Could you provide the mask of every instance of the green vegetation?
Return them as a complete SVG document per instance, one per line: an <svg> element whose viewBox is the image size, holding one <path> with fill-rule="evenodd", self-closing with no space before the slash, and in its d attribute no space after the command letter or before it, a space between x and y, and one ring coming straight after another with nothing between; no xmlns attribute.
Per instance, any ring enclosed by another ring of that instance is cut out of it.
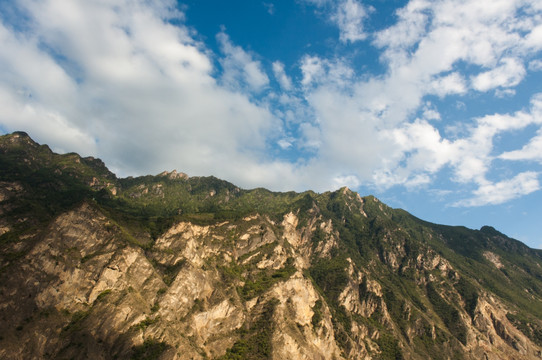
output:
<svg viewBox="0 0 542 360"><path fill-rule="evenodd" d="M389 313L392 318L398 326L403 333L403 336L407 336L406 331L408 324L408 320L406 317L405 307L406 303L403 299L396 296L395 291L385 287L383 296Z"/></svg>
<svg viewBox="0 0 542 360"><path fill-rule="evenodd" d="M162 264L158 262L153 259L149 260L162 276L164 283L168 286L170 286L176 277L179 272L185 264L186 260L179 260L176 264L172 265L166 264ZM164 288L162 293L166 291Z"/></svg>
<svg viewBox="0 0 542 360"><path fill-rule="evenodd" d="M533 320L531 315L520 313L512 314L514 313L508 313L506 316L511 323L518 329L531 339L533 342L539 346L542 346L542 327L538 321L534 319Z"/></svg>
<svg viewBox="0 0 542 360"><path fill-rule="evenodd" d="M111 292L113 290L109 289L106 289L99 294L95 300L95 302L99 302L104 300Z"/></svg>
<svg viewBox="0 0 542 360"><path fill-rule="evenodd" d="M131 360L152 360L159 359L163 352L164 352L170 347L167 343L161 342L152 338L147 338L141 345L132 347L132 351Z"/></svg>
<svg viewBox="0 0 542 360"><path fill-rule="evenodd" d="M151 317L146 317L146 318L137 324L132 326L131 329L140 331L144 330L149 326L158 322L159 318L160 317L149 318Z"/></svg>
<svg viewBox="0 0 542 360"><path fill-rule="evenodd" d="M452 335L465 345L467 338L467 330L462 322L457 309L451 305L439 295L433 284L434 283L428 283L426 287L428 298L432 304L435 312L442 320Z"/></svg>
<svg viewBox="0 0 542 360"><path fill-rule="evenodd" d="M402 360L403 358L397 339L390 334L385 331L376 341L382 353L379 355L379 359L386 360Z"/></svg>
<svg viewBox="0 0 542 360"><path fill-rule="evenodd" d="M288 258L284 267L273 272L271 272L264 270L258 273L245 282L245 285L238 290L240 295L244 300L248 300L262 294L276 283L287 279L296 272L293 258Z"/></svg>
<svg viewBox="0 0 542 360"><path fill-rule="evenodd" d="M346 270L348 263L344 257L339 256L329 259L319 259L309 268L310 275L322 292L326 298L332 302L337 303L338 297L348 282L348 275Z"/></svg>
<svg viewBox="0 0 542 360"><path fill-rule="evenodd" d="M348 283L348 277L346 270L348 263L343 257L337 256L330 259L320 259L309 269L309 273L316 286L320 291L332 311L332 322L336 331L335 337L343 349L347 349L349 345L348 337L351 331L351 320L345 308L339 302L339 295Z"/></svg>
<svg viewBox="0 0 542 360"><path fill-rule="evenodd" d="M272 320L275 309L278 303L278 299L273 299L264 304L264 305L261 313L248 331L242 331L240 340L235 343L232 348L228 349L225 355L219 358L219 360L232 360L251 359L258 360L271 359L272 351L271 337L273 330L273 322Z"/></svg>
<svg viewBox="0 0 542 360"><path fill-rule="evenodd" d="M455 286L456 289L463 299L465 303L465 308L466 312L470 315L471 319L474 319L474 315L478 300L478 292L473 284L467 280L465 278L461 277Z"/></svg>
<svg viewBox="0 0 542 360"><path fill-rule="evenodd" d="M219 265L218 268L220 270L223 280L229 283L230 283L235 280L240 280L242 279L242 275L244 271L244 267L233 260L231 263L226 266L222 265Z"/></svg>
<svg viewBox="0 0 542 360"><path fill-rule="evenodd" d="M63 330L65 332L81 330L82 323L90 314L90 309L88 310L75 312L71 317L71 321L70 322Z"/></svg>
<svg viewBox="0 0 542 360"><path fill-rule="evenodd" d="M313 313L313 315L311 321L313 327L315 328L319 326L321 321L322 321L323 316L322 311L322 302L319 298L315 303L316 304L312 307Z"/></svg>

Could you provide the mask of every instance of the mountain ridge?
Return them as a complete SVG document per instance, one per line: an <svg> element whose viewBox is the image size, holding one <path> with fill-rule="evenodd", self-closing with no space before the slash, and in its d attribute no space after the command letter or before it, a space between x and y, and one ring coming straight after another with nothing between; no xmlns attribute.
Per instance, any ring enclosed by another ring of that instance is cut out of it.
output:
<svg viewBox="0 0 542 360"><path fill-rule="evenodd" d="M177 171L120 180L100 160L72 154L55 155L48 146L35 143L25 132L0 136L0 320L0 356L7 358L55 358L270 359L299 358L408 359L441 358L533 359L542 357L542 251L532 249L486 225L479 230L428 223L402 210L388 207L373 196L363 197L347 188L319 194L311 191L278 193L262 189L245 190L215 177L190 177Z"/></svg>

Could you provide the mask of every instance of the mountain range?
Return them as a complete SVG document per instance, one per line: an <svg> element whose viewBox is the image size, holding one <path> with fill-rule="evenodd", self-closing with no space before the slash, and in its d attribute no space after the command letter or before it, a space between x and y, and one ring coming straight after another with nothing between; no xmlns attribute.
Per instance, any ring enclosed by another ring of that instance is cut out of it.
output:
<svg viewBox="0 0 542 360"><path fill-rule="evenodd" d="M487 225L478 230L428 223L400 209L390 208L373 196L363 197L345 187L333 192L272 192L262 188L246 190L214 177L194 177L175 171L141 177L117 178L101 160L74 154L56 154L46 145L37 144L23 131L0 136L0 359L483 359L542 359L542 251L530 248Z"/></svg>

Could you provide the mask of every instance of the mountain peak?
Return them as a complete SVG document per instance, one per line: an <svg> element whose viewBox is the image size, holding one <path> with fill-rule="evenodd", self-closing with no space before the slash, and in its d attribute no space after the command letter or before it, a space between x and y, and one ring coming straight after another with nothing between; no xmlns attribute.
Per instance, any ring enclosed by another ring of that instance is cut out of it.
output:
<svg viewBox="0 0 542 360"><path fill-rule="evenodd" d="M182 172L177 172L177 170L174 170L170 172L166 171L164 171L157 175L158 176L162 177L166 177L170 179L181 179L186 180L190 177L188 175Z"/></svg>
<svg viewBox="0 0 542 360"><path fill-rule="evenodd" d="M25 145L30 147L35 148L40 145L34 141L26 132L21 131L17 131L10 134L4 135L0 137L1 141L0 142L0 146L5 148L14 146L18 146Z"/></svg>

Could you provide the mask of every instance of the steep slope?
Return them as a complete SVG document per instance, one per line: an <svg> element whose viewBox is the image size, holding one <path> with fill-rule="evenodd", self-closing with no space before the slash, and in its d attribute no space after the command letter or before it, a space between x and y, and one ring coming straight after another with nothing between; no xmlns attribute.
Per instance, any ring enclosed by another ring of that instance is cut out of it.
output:
<svg viewBox="0 0 542 360"><path fill-rule="evenodd" d="M542 254L488 227L478 230L429 224L403 211L389 208L374 197L362 197L346 188L326 193L273 193L264 189L244 190L216 178L192 178L177 172L119 180L97 159L55 154L46 146L36 144L23 132L0 136L0 357L8 359L31 358L237 359L542 359Z"/></svg>

